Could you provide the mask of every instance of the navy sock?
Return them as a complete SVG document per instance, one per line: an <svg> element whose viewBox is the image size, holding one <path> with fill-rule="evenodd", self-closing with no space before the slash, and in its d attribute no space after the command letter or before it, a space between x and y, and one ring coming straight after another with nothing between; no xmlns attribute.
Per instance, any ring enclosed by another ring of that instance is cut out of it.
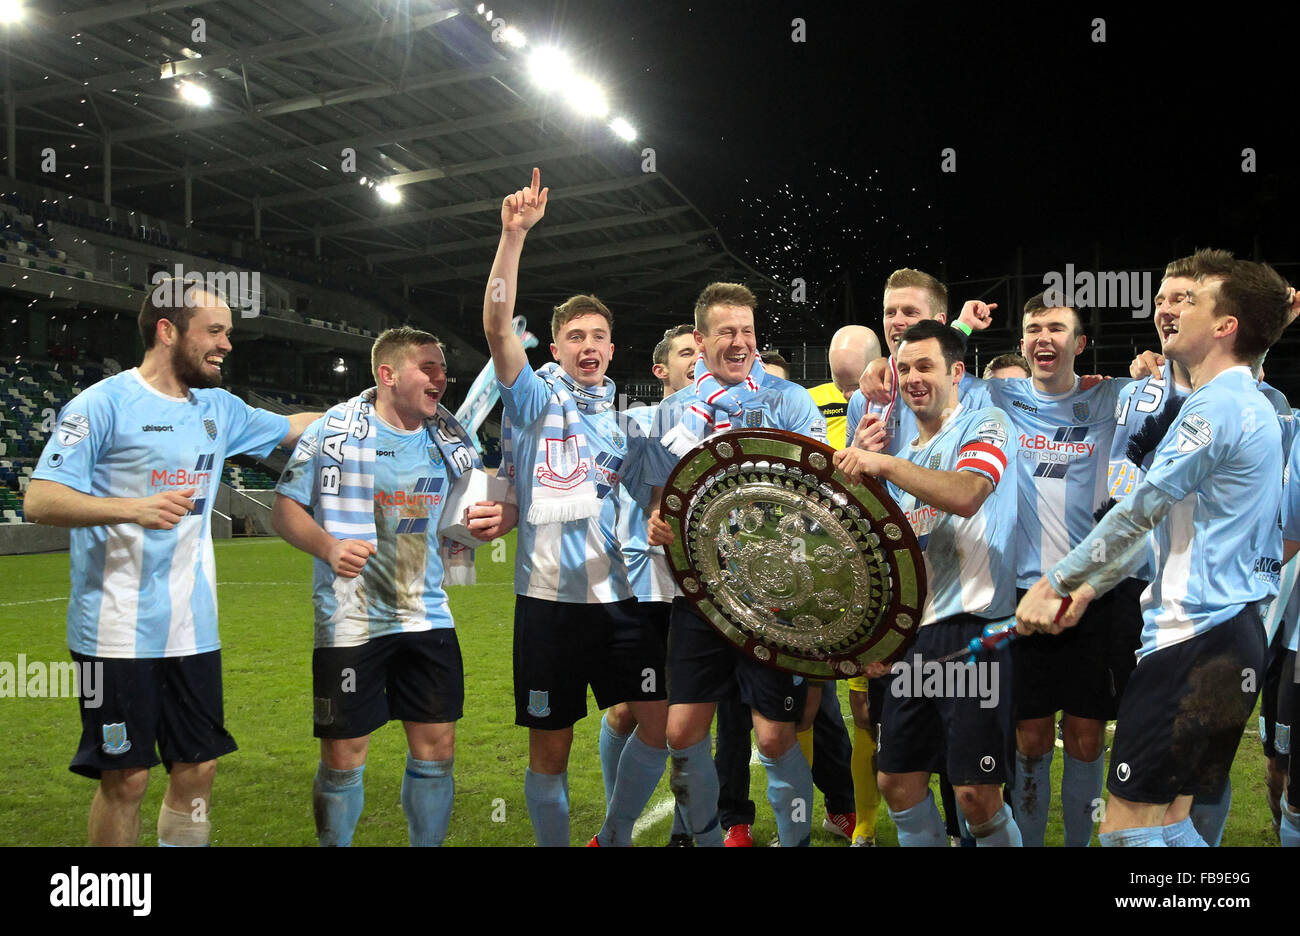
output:
<svg viewBox="0 0 1300 936"><path fill-rule="evenodd" d="M618 767L618 778L607 810L604 824L597 836L601 846L631 846L633 828L663 775L667 754L666 749L649 747L634 733L626 742Z"/></svg>
<svg viewBox="0 0 1300 936"><path fill-rule="evenodd" d="M1050 771L1053 749L1041 757L1030 758L1017 751L1015 782L1011 795L1014 816L1021 833L1025 847L1043 847L1051 798L1051 778Z"/></svg>
<svg viewBox="0 0 1300 936"><path fill-rule="evenodd" d="M363 810L364 798L363 776L366 765L351 769L338 769L330 768L320 762L313 787L313 801L319 845L326 847L336 846L345 847L351 845L356 825Z"/></svg>
<svg viewBox="0 0 1300 936"><path fill-rule="evenodd" d="M569 804L567 782L567 772L556 775L536 773L526 767L525 776L525 797L536 841L539 846L564 847L569 846Z"/></svg>
<svg viewBox="0 0 1300 936"><path fill-rule="evenodd" d="M810 841L814 788L811 770L801 748L796 744L775 760L759 754L759 762L767 769L768 783L768 797L776 819L779 840L783 846L808 846Z"/></svg>
<svg viewBox="0 0 1300 936"><path fill-rule="evenodd" d="M418 760L408 753L401 789L401 802L408 821L408 835L411 846L426 847L440 847L446 838L454 796L453 759L434 761Z"/></svg>
<svg viewBox="0 0 1300 936"><path fill-rule="evenodd" d="M1101 797L1105 778L1104 754L1100 754L1091 762L1076 759L1066 752L1064 758L1061 794L1064 825L1064 844L1068 847L1088 847L1094 827L1093 814Z"/></svg>
<svg viewBox="0 0 1300 936"><path fill-rule="evenodd" d="M710 738L706 735L704 739L685 749L679 750L669 747L671 770L671 787L689 831L693 835L698 846L722 847L722 835L718 822L718 802L719 786L716 768L713 763Z"/></svg>

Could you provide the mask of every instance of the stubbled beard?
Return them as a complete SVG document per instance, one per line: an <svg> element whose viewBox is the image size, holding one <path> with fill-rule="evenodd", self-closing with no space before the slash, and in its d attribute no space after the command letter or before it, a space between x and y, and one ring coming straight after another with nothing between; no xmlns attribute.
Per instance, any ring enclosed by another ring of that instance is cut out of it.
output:
<svg viewBox="0 0 1300 936"><path fill-rule="evenodd" d="M219 370L216 374L210 374L204 371L202 358L195 360L187 355L182 344L173 345L172 356L172 366L177 379L187 387L197 389L204 389L218 387L222 384L222 377Z"/></svg>

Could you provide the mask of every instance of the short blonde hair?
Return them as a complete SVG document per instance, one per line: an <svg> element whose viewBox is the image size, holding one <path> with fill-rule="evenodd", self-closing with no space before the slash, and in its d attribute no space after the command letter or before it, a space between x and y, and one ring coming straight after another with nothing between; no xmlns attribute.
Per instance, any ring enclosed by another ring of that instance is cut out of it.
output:
<svg viewBox="0 0 1300 936"><path fill-rule="evenodd" d="M913 268L903 268L892 272L885 283L885 291L902 288L919 288L927 291L930 297L931 318L937 318L942 314L946 319L948 307L948 292L945 285L932 275Z"/></svg>
<svg viewBox="0 0 1300 936"><path fill-rule="evenodd" d="M435 345L441 349L446 348L439 339L429 332L408 326L401 326L387 329L379 335L372 347L371 357L372 373L376 381L379 381L378 369L381 364L388 364L393 367L399 364L412 349L429 344Z"/></svg>
<svg viewBox="0 0 1300 936"><path fill-rule="evenodd" d="M745 286L737 283L715 282L706 286L697 299L694 307L695 329L706 335L709 331L709 309L715 305L731 305L750 308L751 312L756 309L757 299L753 292Z"/></svg>

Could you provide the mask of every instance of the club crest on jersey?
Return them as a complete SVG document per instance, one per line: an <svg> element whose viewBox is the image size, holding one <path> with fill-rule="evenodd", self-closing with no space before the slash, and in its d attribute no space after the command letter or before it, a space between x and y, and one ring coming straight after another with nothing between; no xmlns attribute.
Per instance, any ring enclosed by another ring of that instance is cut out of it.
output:
<svg viewBox="0 0 1300 936"><path fill-rule="evenodd" d="M929 470L938 470L939 467L942 461L942 453L934 453L931 457L927 466Z"/></svg>
<svg viewBox="0 0 1300 936"><path fill-rule="evenodd" d="M743 426L746 428L762 428L762 410L746 410L743 414Z"/></svg>
<svg viewBox="0 0 1300 936"><path fill-rule="evenodd" d="M1089 405L1087 401L1081 401L1073 404L1073 413L1076 421L1081 422L1087 422L1089 415Z"/></svg>
<svg viewBox="0 0 1300 936"><path fill-rule="evenodd" d="M436 445L429 445L427 448L427 453L432 464L439 467L443 465L443 458L440 451Z"/></svg>
<svg viewBox="0 0 1300 936"><path fill-rule="evenodd" d="M569 490L584 482L589 472L589 467L580 459L577 438L571 435L561 439L546 439L546 463L538 467L536 472L539 483L547 487L562 490Z"/></svg>
<svg viewBox="0 0 1300 936"><path fill-rule="evenodd" d="M131 743L128 737L125 722L106 724L101 725L102 739L103 737L102 749L105 754L112 755L121 755L131 750Z"/></svg>
<svg viewBox="0 0 1300 936"><path fill-rule="evenodd" d="M612 446L620 453L626 453L626 440L623 434L617 430L615 430L612 435Z"/></svg>
<svg viewBox="0 0 1300 936"><path fill-rule="evenodd" d="M203 424L206 434L210 441L214 441L217 437L217 426L214 420L210 418L203 418Z"/></svg>
<svg viewBox="0 0 1300 936"><path fill-rule="evenodd" d="M86 416L74 413L66 415L59 424L58 433L59 444L65 447L74 446L88 436L90 429L89 422Z"/></svg>
<svg viewBox="0 0 1300 936"><path fill-rule="evenodd" d="M551 710L549 706L549 691L543 690L529 690L529 699L526 711L530 715L537 718L543 718L547 717L551 714Z"/></svg>
<svg viewBox="0 0 1300 936"><path fill-rule="evenodd" d="M1208 444L1212 441L1212 429L1210 425L1204 418L1197 414L1191 414L1186 416L1179 426L1178 431L1177 452L1186 453Z"/></svg>

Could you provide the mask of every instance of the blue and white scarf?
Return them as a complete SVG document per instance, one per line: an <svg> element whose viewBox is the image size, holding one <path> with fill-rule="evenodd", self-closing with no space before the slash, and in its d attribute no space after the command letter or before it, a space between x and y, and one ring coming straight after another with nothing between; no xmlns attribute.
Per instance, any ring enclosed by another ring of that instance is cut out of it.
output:
<svg viewBox="0 0 1300 936"><path fill-rule="evenodd" d="M318 502L322 527L338 539L359 539L378 546L374 515L374 470L378 424L373 405L377 389L372 387L353 399L332 408L327 412L318 445L320 492ZM466 431L449 411L440 404L436 416L425 421L425 431L444 459L452 484L467 470L482 467L482 462ZM438 551L444 567L444 585L473 584L475 580L474 549L443 537ZM334 579L339 612L343 613L361 579Z"/></svg>
<svg viewBox="0 0 1300 936"><path fill-rule="evenodd" d="M722 385L707 368L702 354L694 365L696 400L687 406L683 412L680 423L665 433L661 441L672 453L680 458L709 434L733 428L732 419L741 415L743 402L758 393L764 372L760 358L756 356L749 374L739 383L729 386Z"/></svg>
<svg viewBox="0 0 1300 936"><path fill-rule="evenodd" d="M535 525L563 522L599 516L601 505L594 479L595 465L579 413L595 414L607 411L613 404L616 385L606 376L598 389L581 386L555 362L549 362L536 372L552 392L542 417L541 432L530 478L531 500L526 520ZM503 417L502 468L513 483L518 484L513 449L513 429L508 417Z"/></svg>

